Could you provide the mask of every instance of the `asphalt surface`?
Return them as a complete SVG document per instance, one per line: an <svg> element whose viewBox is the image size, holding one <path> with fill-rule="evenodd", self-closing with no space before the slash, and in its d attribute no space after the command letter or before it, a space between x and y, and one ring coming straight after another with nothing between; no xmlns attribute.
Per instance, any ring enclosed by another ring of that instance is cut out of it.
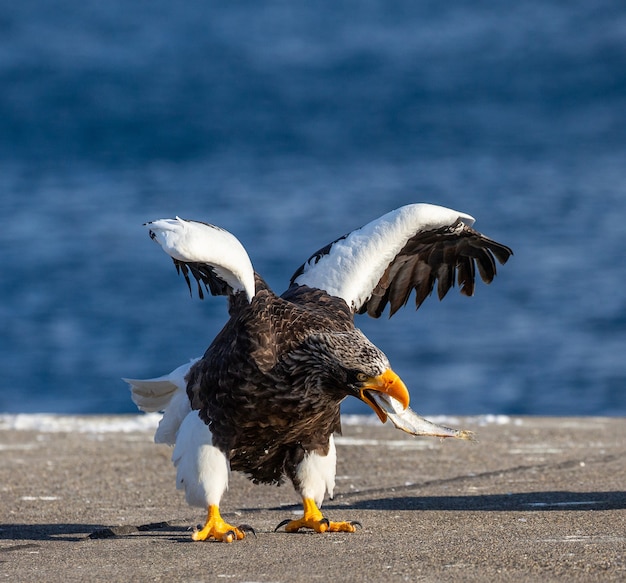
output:
<svg viewBox="0 0 626 583"><path fill-rule="evenodd" d="M190 541L190 528L204 520L204 511L186 506L182 492L176 491L169 447L152 444L149 429L100 431L120 418L72 418L52 431L37 429L6 416L0 420L0 578L13 582L130 581L223 581L234 582L353 581L626 581L626 420L619 418L540 418L460 419L460 426L477 431L479 443L411 437L391 427L365 422L347 424L337 441L338 459L337 484L334 501L327 501L322 510L331 520L359 520L363 527L355 533L297 533L273 532L279 521L301 514L298 499L289 483L280 487L256 486L236 473L222 502L222 516L233 524L248 523L256 529L256 535L232 544Z"/></svg>

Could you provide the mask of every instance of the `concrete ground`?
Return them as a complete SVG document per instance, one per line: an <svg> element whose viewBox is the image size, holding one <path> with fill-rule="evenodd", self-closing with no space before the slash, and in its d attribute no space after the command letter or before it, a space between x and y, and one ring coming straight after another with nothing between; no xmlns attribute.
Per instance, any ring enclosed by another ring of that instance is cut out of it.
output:
<svg viewBox="0 0 626 583"><path fill-rule="evenodd" d="M289 483L281 487L257 486L235 474L222 503L223 518L235 524L250 523L257 533L237 543L191 542L190 528L204 520L204 511L186 506L182 493L175 490L170 447L151 444L151 418L142 426L142 418L0 416L0 577L12 582L133 581L226 581L230 582L365 581L581 581L626 581L626 421L618 418L464 418L459 425L477 432L479 443L413 437L363 418L348 418L342 437L337 439L338 461L336 496L322 507L327 517L336 520L359 520L364 527L355 533L321 534L273 532L279 521L300 514L299 502Z"/></svg>

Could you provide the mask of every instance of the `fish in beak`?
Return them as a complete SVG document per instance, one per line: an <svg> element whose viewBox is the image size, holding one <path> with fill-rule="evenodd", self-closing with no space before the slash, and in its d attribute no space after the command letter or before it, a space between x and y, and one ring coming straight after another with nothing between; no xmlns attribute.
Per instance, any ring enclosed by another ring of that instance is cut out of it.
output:
<svg viewBox="0 0 626 583"><path fill-rule="evenodd" d="M390 418L395 427L413 435L441 437L451 437L464 440L475 441L475 436L473 432L465 430L459 430L435 424L420 416L409 408L410 395L404 383L391 369L387 369L383 374L366 379L360 391L360 396L375 412L383 424Z"/></svg>

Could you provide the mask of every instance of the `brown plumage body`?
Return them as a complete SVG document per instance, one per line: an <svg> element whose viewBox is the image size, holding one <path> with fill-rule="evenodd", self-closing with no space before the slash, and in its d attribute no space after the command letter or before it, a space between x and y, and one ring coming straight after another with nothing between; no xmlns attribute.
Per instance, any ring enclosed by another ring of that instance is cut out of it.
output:
<svg viewBox="0 0 626 583"><path fill-rule="evenodd" d="M234 296L230 306L230 319L199 361L191 369L188 379L188 392L193 408L198 410L211 430L214 444L227 454L232 469L244 472L256 482L280 483L285 476L295 480L295 469L306 451L327 452L330 434L340 431L340 402L348 395L338 370L323 370L325 364L323 356L310 349L316 335L354 331L353 316L344 301L330 296L323 291L295 285L279 297L271 291L261 277L256 275L256 294L249 304L243 295Z"/></svg>

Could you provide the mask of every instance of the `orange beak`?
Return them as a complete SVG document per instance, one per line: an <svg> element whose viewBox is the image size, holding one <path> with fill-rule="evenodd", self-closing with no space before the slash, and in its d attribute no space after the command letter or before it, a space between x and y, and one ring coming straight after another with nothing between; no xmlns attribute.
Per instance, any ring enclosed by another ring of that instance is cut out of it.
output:
<svg viewBox="0 0 626 583"><path fill-rule="evenodd" d="M367 395L368 391L375 391L383 393L395 399L402 405L404 410L409 406L410 396L408 390L403 382L397 374L388 368L384 373L375 377L370 377L364 381L363 386L360 390L360 398L374 410L383 424L387 419L387 415L379 405Z"/></svg>

